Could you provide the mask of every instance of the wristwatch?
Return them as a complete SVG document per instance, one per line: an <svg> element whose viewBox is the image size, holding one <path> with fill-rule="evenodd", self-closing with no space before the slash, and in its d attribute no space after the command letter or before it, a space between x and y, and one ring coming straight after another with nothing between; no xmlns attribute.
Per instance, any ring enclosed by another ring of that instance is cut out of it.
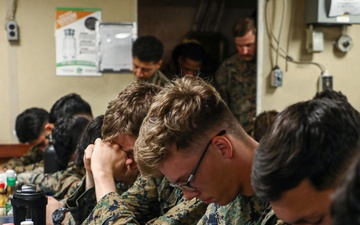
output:
<svg viewBox="0 0 360 225"><path fill-rule="evenodd" d="M58 208L53 212L52 216L52 220L54 225L61 225L62 222L65 217L65 213L71 210L67 208Z"/></svg>

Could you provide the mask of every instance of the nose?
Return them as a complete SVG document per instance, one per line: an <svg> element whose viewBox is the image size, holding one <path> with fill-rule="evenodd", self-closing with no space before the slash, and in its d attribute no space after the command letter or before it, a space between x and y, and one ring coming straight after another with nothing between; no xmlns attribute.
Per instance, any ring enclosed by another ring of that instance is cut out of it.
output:
<svg viewBox="0 0 360 225"><path fill-rule="evenodd" d="M141 74L141 69L135 69L135 74L138 78Z"/></svg>
<svg viewBox="0 0 360 225"><path fill-rule="evenodd" d="M248 52L248 48L246 47L242 47L240 48L241 54L246 55Z"/></svg>
<svg viewBox="0 0 360 225"><path fill-rule="evenodd" d="M182 190L183 192L183 194L186 200L190 200L194 198L195 197L199 196L200 192L195 190L196 191L190 191Z"/></svg>
<svg viewBox="0 0 360 225"><path fill-rule="evenodd" d="M126 158L125 165L130 166L131 170L133 170L137 169L137 163L132 158L128 158L127 160Z"/></svg>

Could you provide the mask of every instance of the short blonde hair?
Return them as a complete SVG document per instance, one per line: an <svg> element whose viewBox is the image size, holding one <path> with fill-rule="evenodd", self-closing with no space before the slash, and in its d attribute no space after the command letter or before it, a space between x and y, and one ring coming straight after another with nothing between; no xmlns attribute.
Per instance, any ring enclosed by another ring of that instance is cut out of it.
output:
<svg viewBox="0 0 360 225"><path fill-rule="evenodd" d="M161 87L148 83L138 83L134 82L128 86L118 94L117 98L109 103L107 110L105 114L102 129L102 136L105 141L111 141L121 134L125 134L130 135L137 137L139 133L140 126L148 111L155 95L161 90Z"/></svg>
<svg viewBox="0 0 360 225"><path fill-rule="evenodd" d="M182 151L189 151L189 148L196 149L201 145L208 141L208 137L219 131L214 129L226 129L230 132L235 129L242 130L240 126L216 90L212 85L200 78L188 75L175 80L169 84L156 96L142 125L134 148L135 158L142 175L147 176L158 174L158 170L162 163L170 153L171 147L175 146Z"/></svg>

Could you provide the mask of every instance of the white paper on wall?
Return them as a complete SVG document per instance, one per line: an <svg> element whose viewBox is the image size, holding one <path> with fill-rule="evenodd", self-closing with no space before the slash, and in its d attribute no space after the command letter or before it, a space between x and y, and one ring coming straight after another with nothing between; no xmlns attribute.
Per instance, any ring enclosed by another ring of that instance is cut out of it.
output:
<svg viewBox="0 0 360 225"><path fill-rule="evenodd" d="M56 45L56 74L63 76L98 76L102 75L98 71L96 66L97 62L97 47L95 26L98 21L101 21L101 13L100 9L84 8L56 8L56 29L55 33Z"/></svg>
<svg viewBox="0 0 360 225"><path fill-rule="evenodd" d="M136 38L137 34L136 23L98 23L97 26L98 53L98 70L102 72L108 72L117 73L128 72L132 71L132 52L131 52L133 40Z"/></svg>
<svg viewBox="0 0 360 225"><path fill-rule="evenodd" d="M334 17L346 15L359 15L360 13L360 0L331 0L330 10L329 13L329 17Z"/></svg>

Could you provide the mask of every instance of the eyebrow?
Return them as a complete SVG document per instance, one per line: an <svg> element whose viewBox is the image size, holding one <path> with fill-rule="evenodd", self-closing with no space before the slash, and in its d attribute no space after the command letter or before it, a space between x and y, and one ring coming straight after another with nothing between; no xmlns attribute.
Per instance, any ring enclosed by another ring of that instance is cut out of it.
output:
<svg viewBox="0 0 360 225"><path fill-rule="evenodd" d="M133 62L133 66L138 67L136 68L141 68L143 70L150 70L153 68L147 67L143 67L134 63Z"/></svg>
<svg viewBox="0 0 360 225"><path fill-rule="evenodd" d="M182 181L186 182L187 181L187 177L189 177L191 173L191 170L189 173L185 174L177 179L176 181L170 183L172 183L177 184Z"/></svg>
<svg viewBox="0 0 360 225"><path fill-rule="evenodd" d="M124 146L120 144L113 140L115 139L112 139L111 141L111 142L119 146L120 150L121 150L127 153L130 152L134 152L133 147L130 149L126 149Z"/></svg>

